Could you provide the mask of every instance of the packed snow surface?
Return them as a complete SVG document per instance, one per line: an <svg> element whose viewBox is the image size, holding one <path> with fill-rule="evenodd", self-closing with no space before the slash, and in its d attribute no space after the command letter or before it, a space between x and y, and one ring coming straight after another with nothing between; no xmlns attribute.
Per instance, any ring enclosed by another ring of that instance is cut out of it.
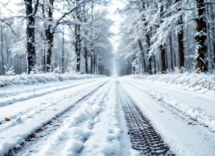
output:
<svg viewBox="0 0 215 156"><path fill-rule="evenodd" d="M184 156L213 155L215 152L215 99L214 92L208 89L205 93L197 90L185 89L186 85L169 85L145 79L135 79L130 77L114 78L101 77L101 78L82 79L42 83L35 85L17 85L0 88L0 121L3 121L6 117L12 120L0 125L0 156L2 156L14 147L19 147L26 137L56 116L84 97L88 95L90 96L80 104L63 122L62 126L47 140L38 153L27 153L31 155L52 156L114 156L139 156L139 152L133 149L131 144L127 126L118 90L118 84L126 91L143 113L150 121L155 129L174 154ZM99 89L91 95L89 93L96 89Z"/></svg>
<svg viewBox="0 0 215 156"><path fill-rule="evenodd" d="M5 117L10 118L14 116L21 118L21 122L17 122L16 119L11 119L11 121L4 124L0 124L0 155L2 155L8 151L8 150L24 141L23 139L29 135L33 132L58 114L60 113L80 99L99 86L109 80L109 78L102 78L95 81L90 81L86 84L86 80L79 82L73 84L73 87L69 84L70 87L65 87L62 91L62 87L58 90L52 86L53 91L48 94L41 94L38 96L32 97L34 96L28 97L30 98L22 99L25 101L18 101L0 108L0 120L4 120ZM36 92L43 92L44 89L41 89ZM25 92L20 96L23 96L27 93Z"/></svg>

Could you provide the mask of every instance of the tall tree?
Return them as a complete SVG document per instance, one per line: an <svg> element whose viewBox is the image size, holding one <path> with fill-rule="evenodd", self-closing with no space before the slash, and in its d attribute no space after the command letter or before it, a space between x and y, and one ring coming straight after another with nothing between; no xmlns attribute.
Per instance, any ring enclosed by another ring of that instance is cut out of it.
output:
<svg viewBox="0 0 215 156"><path fill-rule="evenodd" d="M75 27L75 46L76 60L77 58L76 64L77 62L76 71L79 72L80 72L81 54L81 33L80 35L81 28L80 24L76 24ZM76 17L74 18L77 18L80 22L81 20L80 15L81 11L80 7L79 9L78 7L75 11L76 13ZM80 0L76 0L76 5L78 5L79 1Z"/></svg>
<svg viewBox="0 0 215 156"><path fill-rule="evenodd" d="M144 52L143 47L140 39L138 40L140 51L141 49L142 58L144 71L143 71L145 74L146 70L146 66Z"/></svg>
<svg viewBox="0 0 215 156"><path fill-rule="evenodd" d="M3 48L4 44L3 41L4 43L3 36L3 27L1 23L1 44L0 42L1 46L1 54L2 68L2 74L4 74L5 73L4 68L4 59Z"/></svg>
<svg viewBox="0 0 215 156"><path fill-rule="evenodd" d="M207 27L206 17L205 6L206 8L205 0L196 0L197 15L196 20L196 32L195 36L196 44L196 55L195 53L196 61L196 71L199 72L204 72L208 71L207 62Z"/></svg>
<svg viewBox="0 0 215 156"><path fill-rule="evenodd" d="M35 16L37 12L39 3L39 0L37 0L33 8L33 0L23 0L25 1L26 15L27 31L26 29L27 37L27 73L30 73L32 71L36 64L35 47Z"/></svg>
<svg viewBox="0 0 215 156"><path fill-rule="evenodd" d="M160 47L161 57L161 72L162 74L166 73L166 66L165 57L166 53L165 46L164 47L161 43ZM162 20L164 8L162 0L159 0L159 4L160 16L160 23L162 23Z"/></svg>
<svg viewBox="0 0 215 156"><path fill-rule="evenodd" d="M177 23L178 26L181 27L180 30L177 35L178 37L178 51L179 65L179 69L182 69L184 66L184 51L183 36L183 25L182 27L183 23L183 18L181 14ZM182 2L182 0L176 0L175 3L177 3L178 7L177 11L180 12L181 10L180 5Z"/></svg>

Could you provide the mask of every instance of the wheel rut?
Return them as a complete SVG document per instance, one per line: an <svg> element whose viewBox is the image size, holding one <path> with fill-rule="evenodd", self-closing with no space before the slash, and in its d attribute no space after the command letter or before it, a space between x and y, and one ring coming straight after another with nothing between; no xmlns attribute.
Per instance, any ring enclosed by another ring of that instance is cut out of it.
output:
<svg viewBox="0 0 215 156"><path fill-rule="evenodd" d="M161 137L155 130L150 122L144 115L138 107L131 98L119 84L118 85L118 91L120 99L124 114L127 124L129 130L128 133L130 136L130 140L132 144L132 148L139 151L141 155L174 155L167 145L168 144L165 144Z"/></svg>

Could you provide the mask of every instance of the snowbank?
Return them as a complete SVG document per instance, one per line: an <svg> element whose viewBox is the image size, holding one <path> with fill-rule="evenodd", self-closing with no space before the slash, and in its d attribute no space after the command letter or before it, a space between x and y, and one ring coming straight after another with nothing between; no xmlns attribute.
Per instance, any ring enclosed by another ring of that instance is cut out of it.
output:
<svg viewBox="0 0 215 156"><path fill-rule="evenodd" d="M169 74L159 75L161 74L153 75L131 75L127 77L138 79L143 79L151 82L155 82L160 83L172 85L179 85L194 90L199 90L204 89L211 90L215 91L215 75L203 74L187 73L183 73L185 74Z"/></svg>
<svg viewBox="0 0 215 156"><path fill-rule="evenodd" d="M0 87L5 87L15 85L21 85L19 84L26 85L30 85L42 83L53 82L63 81L72 80L76 80L92 78L104 77L106 76L100 75L91 75L83 74L85 75L73 74L68 74L70 73L64 74L50 73L48 74L33 74L29 75L25 74L12 76L0 76Z"/></svg>

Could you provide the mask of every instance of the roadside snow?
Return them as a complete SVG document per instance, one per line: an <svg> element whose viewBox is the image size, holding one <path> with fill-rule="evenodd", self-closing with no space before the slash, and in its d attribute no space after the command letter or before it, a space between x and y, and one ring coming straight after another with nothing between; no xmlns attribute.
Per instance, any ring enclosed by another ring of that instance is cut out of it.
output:
<svg viewBox="0 0 215 156"><path fill-rule="evenodd" d="M169 105L186 114L192 118L193 119L208 127L210 130L215 131L215 116L208 115L206 112L199 107L198 106L194 107L189 106L186 104L173 98L168 95L164 94L160 94L154 91L147 88L143 87L140 85L135 84L131 82L131 84L138 88L139 88L147 93L157 100Z"/></svg>
<svg viewBox="0 0 215 156"><path fill-rule="evenodd" d="M55 82L63 81L74 80L86 79L93 78L98 78L105 77L107 76L97 75L89 75L85 74L83 75L75 74L71 74L67 73L63 74L52 73L48 73L46 74L32 74L30 75L24 74L12 76L0 76L0 88L3 87L13 86L20 85L33 85L42 83Z"/></svg>
<svg viewBox="0 0 215 156"><path fill-rule="evenodd" d="M215 75L208 74L208 75L203 73L201 74L190 73L178 74L174 73L176 74L163 74L149 75L145 75L139 74L141 75L134 75L126 76L124 77L128 77L136 79L141 79L146 80L152 83L162 83L162 84L178 86L183 87L183 89L187 90L196 91L200 91L204 92L210 90L215 92Z"/></svg>

